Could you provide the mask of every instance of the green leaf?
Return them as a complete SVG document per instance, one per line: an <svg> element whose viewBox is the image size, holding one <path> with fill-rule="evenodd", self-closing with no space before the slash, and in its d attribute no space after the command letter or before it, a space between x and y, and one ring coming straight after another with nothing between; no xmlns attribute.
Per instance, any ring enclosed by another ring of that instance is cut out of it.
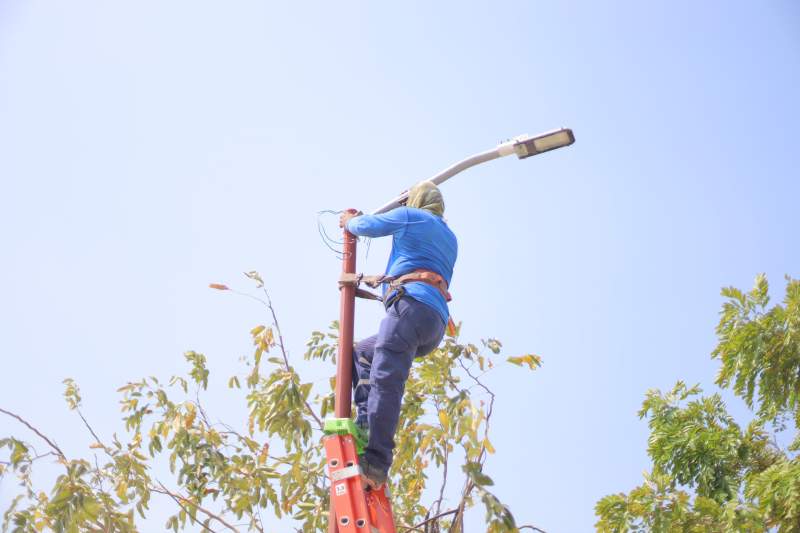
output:
<svg viewBox="0 0 800 533"><path fill-rule="evenodd" d="M520 356L516 356L508 357L507 361L517 366L521 366L525 365L529 367L529 369L534 370L541 366L541 359L538 355L531 354Z"/></svg>

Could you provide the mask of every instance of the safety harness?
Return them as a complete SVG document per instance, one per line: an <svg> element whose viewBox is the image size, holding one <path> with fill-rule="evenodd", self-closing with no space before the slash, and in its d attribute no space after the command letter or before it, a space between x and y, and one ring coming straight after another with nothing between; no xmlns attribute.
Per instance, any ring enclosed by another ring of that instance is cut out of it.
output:
<svg viewBox="0 0 800 533"><path fill-rule="evenodd" d="M417 269L411 272L399 276L377 275L366 275L362 273L342 273L339 282L340 289L345 286L355 286L355 296L361 298L381 301L387 310L406 293L404 285L411 282L421 282L435 287L448 303L453 299L448 290L448 285L445 279L439 274L433 271L425 269ZM373 289L377 288L382 284L389 284L386 293L389 297L385 300L382 296L366 290L359 287L362 282ZM447 327L448 335L455 336L456 332L455 323L449 317Z"/></svg>

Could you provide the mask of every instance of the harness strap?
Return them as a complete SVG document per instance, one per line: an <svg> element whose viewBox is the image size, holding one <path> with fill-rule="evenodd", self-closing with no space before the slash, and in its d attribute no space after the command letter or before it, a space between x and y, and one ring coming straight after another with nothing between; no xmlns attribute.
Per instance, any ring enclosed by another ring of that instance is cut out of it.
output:
<svg viewBox="0 0 800 533"><path fill-rule="evenodd" d="M436 287L448 303L453 299L448 290L448 285L445 279L438 273L424 269L419 269L397 277L382 275L365 275L361 273L342 273L339 280L339 287L350 286L356 286L355 296L366 299L382 301L387 308L406 293L403 284L413 282L422 282ZM387 302L379 295L358 287L362 283L374 289L387 282L389 286L388 292L395 292L394 297ZM447 333L454 337L457 333L456 325L450 316L447 326Z"/></svg>
<svg viewBox="0 0 800 533"><path fill-rule="evenodd" d="M357 287L355 291L355 296L365 299L374 300L382 302L383 298L379 295L363 289Z"/></svg>
<svg viewBox="0 0 800 533"><path fill-rule="evenodd" d="M379 295L360 288L359 286L362 282L369 286L369 287L376 288L382 283L385 276L380 275L376 276L367 276L361 273L342 273L338 282L340 289L345 286L356 286L355 296L360 298L379 301L382 302L383 298Z"/></svg>
<svg viewBox="0 0 800 533"><path fill-rule="evenodd" d="M412 272L399 276L373 275L366 275L362 273L342 273L338 282L340 287L349 286L356 286L356 296L368 299L372 299L382 301L381 297L367 291L359 289L359 285L363 283L372 288L376 288L385 283L389 285L389 290L392 291L396 290L405 283L416 282L422 282L433 286L438 289L447 302L451 301L452 297L449 292L447 283L441 275L435 272L424 269L419 269Z"/></svg>
<svg viewBox="0 0 800 533"><path fill-rule="evenodd" d="M393 279L389 283L390 289L396 288L405 283L414 282L422 282L433 286L438 289L447 302L451 301L452 297L449 292L447 283L441 275L432 271L424 269L419 269L409 273L405 274Z"/></svg>
<svg viewBox="0 0 800 533"><path fill-rule="evenodd" d="M386 281L392 281L393 277L382 275L366 275L362 273L342 273L339 280L339 285L340 287L352 285L359 286L362 282L372 288L376 288Z"/></svg>

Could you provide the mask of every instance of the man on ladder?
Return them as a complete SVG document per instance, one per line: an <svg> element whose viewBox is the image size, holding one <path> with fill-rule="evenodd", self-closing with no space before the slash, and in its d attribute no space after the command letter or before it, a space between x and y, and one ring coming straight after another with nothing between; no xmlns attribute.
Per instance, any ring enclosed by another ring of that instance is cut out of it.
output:
<svg viewBox="0 0 800 533"><path fill-rule="evenodd" d="M354 401L357 407L356 425L368 432L368 443L359 461L362 477L371 488L378 488L386 482L392 461L392 455L404 388L414 358L426 355L435 349L441 341L449 322L448 289L457 255L457 239L443 219L444 204L440 189L430 181L424 181L410 188L406 205L378 215L365 215L345 212L340 219L340 226L357 236L372 237L392 236L392 247L383 281L383 297L386 313L377 334L357 343L353 356L353 377Z"/></svg>

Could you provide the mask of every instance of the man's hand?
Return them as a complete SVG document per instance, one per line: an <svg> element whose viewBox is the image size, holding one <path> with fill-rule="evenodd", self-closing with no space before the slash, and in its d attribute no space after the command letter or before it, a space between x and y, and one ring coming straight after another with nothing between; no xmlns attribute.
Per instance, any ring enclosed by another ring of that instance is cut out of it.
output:
<svg viewBox="0 0 800 533"><path fill-rule="evenodd" d="M339 226L341 228L345 228L348 221L353 218L364 214L360 211L354 212L345 211L340 215Z"/></svg>

